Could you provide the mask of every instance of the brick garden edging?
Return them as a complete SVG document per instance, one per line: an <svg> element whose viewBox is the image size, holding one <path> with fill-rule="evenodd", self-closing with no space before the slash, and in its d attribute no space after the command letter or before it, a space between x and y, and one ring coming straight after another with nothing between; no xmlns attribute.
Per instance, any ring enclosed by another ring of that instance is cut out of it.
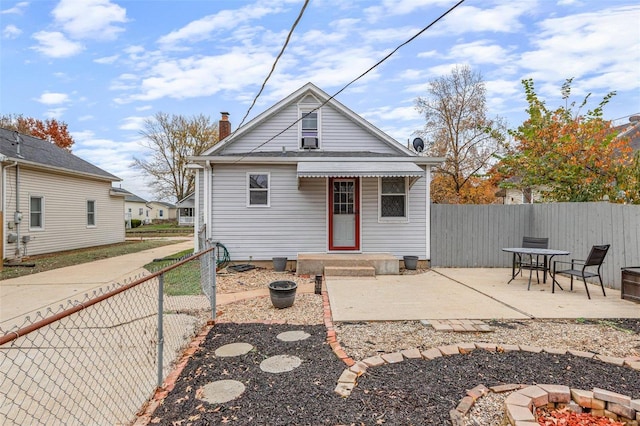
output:
<svg viewBox="0 0 640 426"><path fill-rule="evenodd" d="M586 412L590 413L595 417L605 417L622 422L629 426L637 426L640 419L640 399L631 400L629 396L598 388L589 391L580 389L571 389L566 385L540 384L522 388L511 394L505 399L505 413L511 426L538 426L535 415L536 408L545 407L552 409L563 408L567 407L572 411L579 413Z"/></svg>

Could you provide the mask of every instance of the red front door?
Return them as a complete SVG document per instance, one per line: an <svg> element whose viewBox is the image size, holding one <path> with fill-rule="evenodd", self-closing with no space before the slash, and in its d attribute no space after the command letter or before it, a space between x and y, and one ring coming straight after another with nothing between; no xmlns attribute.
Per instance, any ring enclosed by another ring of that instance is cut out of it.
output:
<svg viewBox="0 0 640 426"><path fill-rule="evenodd" d="M359 250L360 248L359 185L359 178L331 178L329 182L329 198L328 202L329 210L329 250Z"/></svg>

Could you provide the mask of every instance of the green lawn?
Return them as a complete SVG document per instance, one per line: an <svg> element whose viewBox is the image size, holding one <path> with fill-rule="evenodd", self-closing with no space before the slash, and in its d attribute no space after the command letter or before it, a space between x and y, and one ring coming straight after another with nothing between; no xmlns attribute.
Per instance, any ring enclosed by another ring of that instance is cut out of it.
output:
<svg viewBox="0 0 640 426"><path fill-rule="evenodd" d="M0 273L0 280L22 276L93 261L137 252L162 246L178 243L178 240L142 240L138 241L126 241L122 243L96 247L54 253L45 255L31 256L23 262L23 265L31 264L36 265L32 267L24 266L5 266Z"/></svg>
<svg viewBox="0 0 640 426"><path fill-rule="evenodd" d="M193 233L193 227L178 226L176 223L161 223L159 224L154 224L142 225L138 227L126 230L126 234L128 237L137 236L187 236Z"/></svg>
<svg viewBox="0 0 640 426"><path fill-rule="evenodd" d="M202 294L200 279L200 260L193 260L168 271L164 275L164 293L169 296L196 295ZM152 262L144 266L148 270L154 272L171 265L177 262L177 260L185 256L192 254L194 250L186 250L181 252L168 256L162 260Z"/></svg>

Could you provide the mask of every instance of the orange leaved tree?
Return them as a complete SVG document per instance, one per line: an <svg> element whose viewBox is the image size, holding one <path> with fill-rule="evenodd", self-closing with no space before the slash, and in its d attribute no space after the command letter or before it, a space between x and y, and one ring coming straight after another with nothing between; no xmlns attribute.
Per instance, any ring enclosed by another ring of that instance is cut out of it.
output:
<svg viewBox="0 0 640 426"><path fill-rule="evenodd" d="M48 119L44 121L30 117L25 117L21 115L4 115L0 117L0 126L12 130L41 139L48 140L60 147L70 151L75 141L70 134L66 123L55 119Z"/></svg>
<svg viewBox="0 0 640 426"><path fill-rule="evenodd" d="M632 202L625 191L634 175L633 170L638 167L637 161L633 159L628 139L617 137L610 121L604 120L602 116L604 107L616 93L608 93L596 108L581 115L580 109L586 105L589 94L574 112L575 102L568 103L572 79L566 80L562 87L562 94L567 104L554 110L548 109L535 92L533 79L526 79L522 81L525 90L529 117L517 129L510 131L515 144L498 169L503 176L519 178L518 186L525 188L542 188L545 201L584 202L606 200L617 202Z"/></svg>

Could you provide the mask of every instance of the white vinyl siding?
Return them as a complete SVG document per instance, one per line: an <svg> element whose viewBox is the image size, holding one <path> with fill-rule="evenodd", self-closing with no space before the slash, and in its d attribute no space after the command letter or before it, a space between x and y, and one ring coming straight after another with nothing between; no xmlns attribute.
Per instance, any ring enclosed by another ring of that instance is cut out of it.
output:
<svg viewBox="0 0 640 426"><path fill-rule="evenodd" d="M328 243L327 192L327 180L322 178L296 178L296 166L269 166L271 196L269 209L257 209L246 207L245 185L246 174L255 170L253 166L233 165L216 165L213 180L212 227L212 237L227 247L233 260L270 260L274 257L285 256L293 260L301 252L326 252ZM408 223L380 223L378 216L378 205L379 195L377 178L363 178L361 197L361 252L378 252L391 253L399 257L406 255L417 255L424 259L426 251L426 178L419 178L409 191Z"/></svg>
<svg viewBox="0 0 640 426"><path fill-rule="evenodd" d="M95 200L87 200L87 205L86 203L87 211L87 226L90 227L94 227L97 225L96 216L96 204Z"/></svg>
<svg viewBox="0 0 640 426"><path fill-rule="evenodd" d="M329 105L323 105L320 111L319 132L321 136L320 147L322 151L353 152L363 151L381 153L398 156L399 152L357 124ZM296 124L280 135L278 134L287 128L299 118L299 107L295 103L284 108L277 114L264 121L261 125L248 132L223 150L223 154L246 153L254 150L258 152L281 152L283 147L288 151L300 151L300 127ZM277 134L278 136L271 140Z"/></svg>
<svg viewBox="0 0 640 426"><path fill-rule="evenodd" d="M409 190L408 209L408 219L400 223L396 222L380 221L378 217L378 202L379 198L378 179L362 179L361 240L361 248L363 252L387 252L399 257L406 255L415 255L424 260L426 251L426 194L425 177L417 180Z"/></svg>
<svg viewBox="0 0 640 426"><path fill-rule="evenodd" d="M325 252L327 244L326 233L327 220L326 207L326 179L302 179L299 186L296 174L296 166L269 166L270 180L270 208L266 209L246 207L246 174L255 171L255 167L239 165L217 165L214 169L212 190L214 198L211 204L213 220L211 237L222 243L229 250L231 258L235 260L270 260L274 257L286 256L290 259L295 259L298 252Z"/></svg>
<svg viewBox="0 0 640 426"><path fill-rule="evenodd" d="M34 255L123 242L125 238L124 203L123 196L110 196L111 182L101 181L75 176L42 171L20 166L20 206L26 215L30 195L44 195L44 230L36 232L29 229L29 220L25 217L20 225L20 236L33 235L27 245L27 254ZM6 210L12 214L16 209L15 199L15 168L7 168L6 187L14 196L7 199ZM87 198L93 199L100 208L100 214L96 216L96 227L87 227ZM9 258L13 258L17 244L4 241L4 255ZM24 249L22 241L20 249Z"/></svg>

